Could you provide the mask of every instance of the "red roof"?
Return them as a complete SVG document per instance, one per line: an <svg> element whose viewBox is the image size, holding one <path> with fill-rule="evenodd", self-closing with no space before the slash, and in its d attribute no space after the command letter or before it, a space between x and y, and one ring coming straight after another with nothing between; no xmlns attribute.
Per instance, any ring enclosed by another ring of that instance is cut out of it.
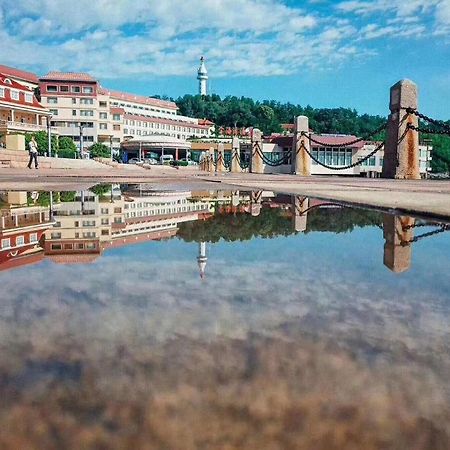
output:
<svg viewBox="0 0 450 450"><path fill-rule="evenodd" d="M86 73L67 72L63 72L51 71L46 76L40 77L40 81L73 81L94 82L98 82L93 77Z"/></svg>
<svg viewBox="0 0 450 450"><path fill-rule="evenodd" d="M200 125L207 125L209 126L214 125L214 122L211 121L207 119L198 119L199 126Z"/></svg>
<svg viewBox="0 0 450 450"><path fill-rule="evenodd" d="M18 105L27 107L32 108L45 110L45 108L39 103L32 90L26 86L19 83L10 78L6 74L0 73L0 86L5 88L5 97L0 97L0 102L5 103L11 104L11 106ZM13 90L19 91L19 100L13 99L10 94L10 89L15 89ZM32 103L25 101L25 94L31 94L33 99ZM7 78L10 82L6 82Z"/></svg>
<svg viewBox="0 0 450 450"><path fill-rule="evenodd" d="M125 112L126 111L122 108L118 107L111 107L110 110L111 113L114 114L124 114Z"/></svg>
<svg viewBox="0 0 450 450"><path fill-rule="evenodd" d="M144 96L127 93L118 91L114 91L110 90L100 87L98 94L110 95L112 99L126 101L138 103L166 108L173 109L178 109L177 105L171 101L162 100Z"/></svg>
<svg viewBox="0 0 450 450"><path fill-rule="evenodd" d="M33 73L21 70L7 66L3 65L0 65L0 72L10 77L18 78L18 79L29 82L30 83L38 84L38 76Z"/></svg>

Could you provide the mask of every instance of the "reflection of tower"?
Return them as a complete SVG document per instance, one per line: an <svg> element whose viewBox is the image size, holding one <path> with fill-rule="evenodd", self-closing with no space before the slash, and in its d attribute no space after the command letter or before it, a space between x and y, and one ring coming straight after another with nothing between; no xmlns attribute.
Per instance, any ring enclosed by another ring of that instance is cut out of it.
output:
<svg viewBox="0 0 450 450"><path fill-rule="evenodd" d="M415 218L404 216L395 216L388 214L383 214L383 235L385 240L384 249L384 265L394 272L398 273L406 271L410 268L411 260L411 244L414 234Z"/></svg>
<svg viewBox="0 0 450 450"><path fill-rule="evenodd" d="M203 279L205 275L205 271L207 260L208 259L206 255L206 243L204 242L200 242L199 245L199 254L197 258L198 264L200 271L200 277Z"/></svg>
<svg viewBox="0 0 450 450"><path fill-rule="evenodd" d="M208 78L207 71L204 61L203 55L200 59L200 66L198 70L198 74L197 78L199 81L199 94L202 95L207 95L207 82Z"/></svg>

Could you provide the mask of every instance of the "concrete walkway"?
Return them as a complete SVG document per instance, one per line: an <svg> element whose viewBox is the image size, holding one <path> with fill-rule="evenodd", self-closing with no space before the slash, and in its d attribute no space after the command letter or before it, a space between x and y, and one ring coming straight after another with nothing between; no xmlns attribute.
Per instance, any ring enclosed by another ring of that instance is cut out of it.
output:
<svg viewBox="0 0 450 450"><path fill-rule="evenodd" d="M178 170L168 166L152 166L152 169L133 168L110 168L106 170L89 171L74 169L69 170L47 169L39 170L17 169L0 169L0 190L12 189L35 190L55 189L62 186L66 189L75 189L79 186L93 185L100 183L151 183L155 189L208 189L212 190L229 189L266 190L327 199L386 209L393 209L406 213L430 215L442 218L450 218L450 181L422 180L415 181L317 176L305 178L293 175L245 174L211 174L200 171L196 168L182 168Z"/></svg>

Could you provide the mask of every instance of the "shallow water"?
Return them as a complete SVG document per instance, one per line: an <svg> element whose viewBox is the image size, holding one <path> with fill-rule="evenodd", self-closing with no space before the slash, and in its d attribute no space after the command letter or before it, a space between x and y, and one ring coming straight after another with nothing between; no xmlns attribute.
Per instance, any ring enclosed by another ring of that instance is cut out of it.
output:
<svg viewBox="0 0 450 450"><path fill-rule="evenodd" d="M434 221L354 208L312 199L262 192L155 192L145 185L99 186L91 192L39 193L3 192L1 239L9 239L10 247L0 250L0 398L0 448L56 448L285 449L384 448L448 449L450 430L450 280L448 276L450 240L448 225Z"/></svg>

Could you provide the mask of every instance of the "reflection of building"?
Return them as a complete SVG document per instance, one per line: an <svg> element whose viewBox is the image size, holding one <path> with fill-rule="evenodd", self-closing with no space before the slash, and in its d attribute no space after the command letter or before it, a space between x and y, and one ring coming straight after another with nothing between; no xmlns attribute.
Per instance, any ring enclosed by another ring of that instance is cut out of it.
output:
<svg viewBox="0 0 450 450"><path fill-rule="evenodd" d="M54 223L51 217L50 208L41 206L22 206L27 204L27 192L8 192L7 199L9 202L8 206L0 209L0 270L4 270L19 266L36 262L42 259L44 255L42 245L45 231L51 227ZM12 200L17 201L15 205Z"/></svg>

